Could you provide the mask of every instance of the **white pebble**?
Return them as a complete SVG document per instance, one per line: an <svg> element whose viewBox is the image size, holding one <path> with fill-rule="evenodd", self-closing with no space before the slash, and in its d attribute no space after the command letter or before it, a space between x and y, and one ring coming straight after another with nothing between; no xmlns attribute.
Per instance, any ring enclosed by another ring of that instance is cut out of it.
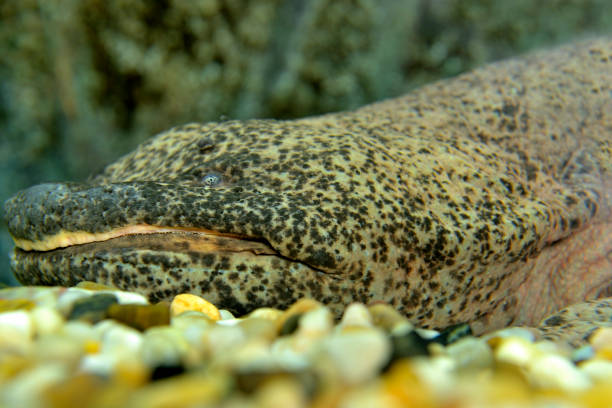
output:
<svg viewBox="0 0 612 408"><path fill-rule="evenodd" d="M115 290L102 290L95 293L106 293L110 294L115 295L118 300L118 304L138 304L145 305L149 304L147 298L140 294L132 292L121 291Z"/></svg>
<svg viewBox="0 0 612 408"><path fill-rule="evenodd" d="M221 309L219 310L221 318L222 321L227 320L231 320L235 319L234 315L229 311L225 309Z"/></svg>
<svg viewBox="0 0 612 408"><path fill-rule="evenodd" d="M18 333L22 337L27 338L31 338L33 331L33 327L31 319L29 313L23 310L17 310L8 312L0 313L0 332L6 330L10 330L14 333Z"/></svg>
<svg viewBox="0 0 612 408"><path fill-rule="evenodd" d="M143 337L141 352L141 356L144 363L151 367L162 365L174 365L180 363L183 356L187 353L189 346L185 339L182 337L181 332L171 327L155 327L146 331Z"/></svg>
<svg viewBox="0 0 612 408"><path fill-rule="evenodd" d="M95 331L99 334L102 347L101 348L102 353L120 354L125 355L133 355L139 353L142 345L143 337L141 333L135 329L123 325L111 320L104 320L94 326Z"/></svg>
<svg viewBox="0 0 612 408"><path fill-rule="evenodd" d="M430 389L436 390L441 394L450 392L452 390L455 383L455 375L454 375L456 364L454 360L448 356L442 355L431 357L417 357L412 359L412 368L419 379L428 385Z"/></svg>
<svg viewBox="0 0 612 408"><path fill-rule="evenodd" d="M594 359L579 365L579 370L588 376L594 382L612 384L612 361L600 359Z"/></svg>
<svg viewBox="0 0 612 408"><path fill-rule="evenodd" d="M102 353L98 354L89 354L84 356L81 360L79 366L80 371L104 377L109 377L114 373L116 365L123 360L110 353Z"/></svg>
<svg viewBox="0 0 612 408"><path fill-rule="evenodd" d="M205 341L213 355L221 355L226 353L230 353L234 349L241 346L245 342L246 337L241 327L237 324L229 325L221 325L219 320L216 325L205 335ZM240 322L237 319L236 322Z"/></svg>
<svg viewBox="0 0 612 408"><path fill-rule="evenodd" d="M44 335L54 333L60 330L64 324L64 318L57 310L47 307L35 307L30 313L31 318L34 326L34 330L37 335Z"/></svg>
<svg viewBox="0 0 612 408"><path fill-rule="evenodd" d="M471 337L466 337L455 342L445 348L445 352L454 360L458 368L483 368L490 367L493 362L493 353L487 344L484 340Z"/></svg>
<svg viewBox="0 0 612 408"><path fill-rule="evenodd" d="M483 340L488 340L492 338L511 338L509 337L517 338L521 338L529 342L533 342L535 339L535 335L529 330L525 328L519 327L509 327L511 328L506 328L495 331L492 333L482 336Z"/></svg>
<svg viewBox="0 0 612 408"><path fill-rule="evenodd" d="M346 309L339 325L340 328L345 327L355 326L362 327L372 327L372 320L371 315L369 311L366 306L360 303L351 303Z"/></svg>
<svg viewBox="0 0 612 408"><path fill-rule="evenodd" d="M501 345L498 345L494 352L494 355L497 361L512 364L519 366L525 366L533 357L536 351L533 346L533 344L519 337L513 337L502 340Z"/></svg>
<svg viewBox="0 0 612 408"><path fill-rule="evenodd" d="M72 339L80 341L82 343L89 340L94 340L94 341L99 339L99 335L91 324L85 321L77 320L73 320L65 323L59 330L58 334L63 335Z"/></svg>
<svg viewBox="0 0 612 408"><path fill-rule="evenodd" d="M36 408L46 406L43 402L42 393L45 389L64 380L68 375L68 371L65 365L59 363L41 365L25 371L20 374L11 381L4 384L0 389L0 406L7 407L21 407Z"/></svg>
<svg viewBox="0 0 612 408"><path fill-rule="evenodd" d="M549 354L545 354L540 356L536 356L530 363L527 368L527 373L532 383L543 388L557 388L566 391L580 391L588 388L591 384L589 377L584 373L580 371L569 361L559 355Z"/></svg>
<svg viewBox="0 0 612 408"><path fill-rule="evenodd" d="M67 289L61 294L57 300L56 308L62 315L67 316L72 309L74 302L80 299L86 298L91 296L94 292L88 290L75 287L72 287Z"/></svg>
<svg viewBox="0 0 612 408"><path fill-rule="evenodd" d="M330 310L324 307L318 307L307 312L300 318L298 331L299 335L314 336L322 335L330 332L333 327L333 317Z"/></svg>
<svg viewBox="0 0 612 408"><path fill-rule="evenodd" d="M357 384L368 380L374 378L382 367L388 360L391 349L389 338L381 331L372 329L367 329L347 333L343 332L336 333L326 338L322 343L322 351L330 358L337 369L346 382L350 384Z"/></svg>

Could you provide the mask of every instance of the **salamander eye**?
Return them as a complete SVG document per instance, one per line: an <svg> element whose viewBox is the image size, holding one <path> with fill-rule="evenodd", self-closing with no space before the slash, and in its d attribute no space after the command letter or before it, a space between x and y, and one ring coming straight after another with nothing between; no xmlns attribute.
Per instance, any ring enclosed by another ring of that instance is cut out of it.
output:
<svg viewBox="0 0 612 408"><path fill-rule="evenodd" d="M214 187L222 183L222 178L220 174L214 173L208 173L203 177L202 181L205 187Z"/></svg>

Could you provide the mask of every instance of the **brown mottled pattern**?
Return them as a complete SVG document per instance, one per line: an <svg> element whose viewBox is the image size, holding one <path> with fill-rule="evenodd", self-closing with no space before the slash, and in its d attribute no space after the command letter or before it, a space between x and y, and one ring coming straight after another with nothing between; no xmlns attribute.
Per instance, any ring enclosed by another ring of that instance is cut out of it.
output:
<svg viewBox="0 0 612 408"><path fill-rule="evenodd" d="M262 305L286 306L301 296L312 296L338 309L352 301L386 300L421 325L438 327L469 320L477 332L512 324L532 324L553 311L582 300L610 296L612 284L612 181L612 39L597 39L488 66L457 78L432 84L403 97L378 103L353 111L291 121L256 120L184 125L159 135L116 162L88 184L46 184L23 191L5 204L12 236L39 241L62 230L99 232L131 224L194 227L250 236L279 252L280 256L242 252L202 253L191 249L197 237L190 233L145 237L127 237L42 253L16 250L12 265L21 282L35 284L72 284L81 280L95 280L147 293L153 300L166 299L180 292L198 292L220 306L243 312ZM212 188L203 184L207 174L218 174L222 181Z"/></svg>

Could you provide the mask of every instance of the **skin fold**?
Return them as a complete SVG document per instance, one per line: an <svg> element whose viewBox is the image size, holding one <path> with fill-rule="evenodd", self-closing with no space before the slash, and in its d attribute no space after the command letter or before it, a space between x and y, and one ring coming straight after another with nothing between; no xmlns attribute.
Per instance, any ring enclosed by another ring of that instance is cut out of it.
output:
<svg viewBox="0 0 612 408"><path fill-rule="evenodd" d="M421 326L439 328L468 321L476 334L511 325L537 325L543 318L572 304L598 299L581 308L579 339L596 327L609 323L612 274L612 39L602 37L490 65L458 77L425 86L407 95L350 111L290 121L256 120L184 125L161 133L111 165L87 183L43 184L20 192L4 204L9 229L17 244L11 262L17 278L25 284L71 285L85 279L146 293L155 302L185 291L200 294L219 306L241 313L263 306L285 307L304 295L316 298L339 312L349 302L387 301ZM568 321L576 321L576 313L564 311L551 324L564 320L565 326L541 323L546 336L572 332Z"/></svg>

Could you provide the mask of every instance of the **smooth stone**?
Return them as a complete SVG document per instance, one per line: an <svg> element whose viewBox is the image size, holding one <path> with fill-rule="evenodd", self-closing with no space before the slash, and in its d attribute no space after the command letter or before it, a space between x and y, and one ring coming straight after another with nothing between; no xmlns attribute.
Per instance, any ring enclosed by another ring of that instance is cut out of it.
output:
<svg viewBox="0 0 612 408"><path fill-rule="evenodd" d="M579 363L590 359L594 357L595 353L594 349L591 345L587 345L579 348L573 351L571 355L571 360L575 363Z"/></svg>
<svg viewBox="0 0 612 408"><path fill-rule="evenodd" d="M353 327L373 327L372 318L368 309L364 304L360 303L351 303L345 310L340 322L338 326L339 329Z"/></svg>
<svg viewBox="0 0 612 408"><path fill-rule="evenodd" d="M0 313L11 311L20 310L31 310L36 304L32 301L28 299L21 299L0 299Z"/></svg>
<svg viewBox="0 0 612 408"><path fill-rule="evenodd" d="M213 326L211 330L207 332L204 341L207 347L209 348L211 355L218 356L226 354L230 354L235 350L243 345L247 340L242 328L237 325L226 326L217 324L218 325Z"/></svg>
<svg viewBox="0 0 612 408"><path fill-rule="evenodd" d="M472 337L465 337L445 347L444 352L453 359L458 369L484 369L492 366L494 361L493 353L487 343L483 340Z"/></svg>
<svg viewBox="0 0 612 408"><path fill-rule="evenodd" d="M179 294L173 298L170 307L170 312L172 317L177 316L187 311L198 311L203 313L209 317L210 319L215 321L221 319L221 315L216 306L201 297L191 294Z"/></svg>
<svg viewBox="0 0 612 408"><path fill-rule="evenodd" d="M60 292L56 300L55 306L60 313L64 316L68 316L73 308L73 305L77 300L86 298L92 296L95 292L88 290L75 287L71 287L64 290Z"/></svg>
<svg viewBox="0 0 612 408"><path fill-rule="evenodd" d="M103 380L97 376L84 373L79 373L61 382L54 384L47 388L41 393L47 406L53 407L70 408L76 408L92 406L99 393L103 391L105 384Z"/></svg>
<svg viewBox="0 0 612 408"><path fill-rule="evenodd" d="M185 367L181 364L174 365L162 365L154 367L151 373L150 377L151 381L155 381L164 379L172 377L179 375L184 374L186 371Z"/></svg>
<svg viewBox="0 0 612 408"><path fill-rule="evenodd" d="M577 391L582 391L591 386L591 382L588 376L579 370L568 360L558 355L549 354L545 354L534 357L527 366L527 374L531 383L542 388L555 388L570 392Z"/></svg>
<svg viewBox="0 0 612 408"><path fill-rule="evenodd" d="M34 367L30 370L24 371L8 382L3 384L0 390L0 406L7 407L44 407L45 405L42 400L42 392L48 388L65 380L68 376L68 369L63 363L54 363L52 364L45 364Z"/></svg>
<svg viewBox="0 0 612 408"><path fill-rule="evenodd" d="M74 320L72 321L67 321L60 329L57 334L59 336L64 336L78 341L82 344L89 340L98 340L100 336L91 323L84 321Z"/></svg>
<svg viewBox="0 0 612 408"><path fill-rule="evenodd" d="M76 287L82 289L93 291L103 291L101 290L108 291L115 291L119 290L119 289L113 286L91 281L82 281L77 283L74 287Z"/></svg>
<svg viewBox="0 0 612 408"><path fill-rule="evenodd" d="M399 335L391 335L390 338L392 350L390 363L400 359L418 356L424 356L429 354L428 346L430 341L420 336L417 331L411 330Z"/></svg>
<svg viewBox="0 0 612 408"><path fill-rule="evenodd" d="M299 326L299 322L303 315L303 313L294 313L286 318L280 328L279 332L279 336L287 336L292 334L296 331Z"/></svg>
<svg viewBox="0 0 612 408"><path fill-rule="evenodd" d="M583 373L587 375L592 381L600 383L612 385L612 361L600 359L593 359L588 361L584 362L579 365L579 370Z"/></svg>
<svg viewBox="0 0 612 408"><path fill-rule="evenodd" d="M131 407L161 408L176 407L195 407L220 406L222 399L229 394L232 384L228 375L217 373L206 375L195 373L169 378L162 381L156 381L131 392L124 406Z"/></svg>
<svg viewBox="0 0 612 408"><path fill-rule="evenodd" d="M392 306L386 303L376 303L367 307L369 311L374 325L390 333L394 333L399 331L406 332L413 329L414 327L406 317L401 314Z"/></svg>
<svg viewBox="0 0 612 408"><path fill-rule="evenodd" d="M536 349L532 343L520 337L510 337L501 339L497 345L494 345L494 356L497 361L523 367L528 364L530 360L534 358L537 353Z"/></svg>
<svg viewBox="0 0 612 408"><path fill-rule="evenodd" d="M170 310L168 302L161 302L154 305L126 304L125 305L115 304L110 306L107 311L107 316L122 323L140 330L144 330L151 327L166 325L170 325Z"/></svg>
<svg viewBox="0 0 612 408"><path fill-rule="evenodd" d="M30 339L34 333L32 320L29 313L23 310L16 310L14 311L0 313L0 333L7 331L10 331L21 338Z"/></svg>
<svg viewBox="0 0 612 408"><path fill-rule="evenodd" d="M481 337L487 341L496 338L506 338L510 337L521 338L529 342L535 342L536 337L532 331L528 329L521 327L511 327L498 330L485 335Z"/></svg>
<svg viewBox="0 0 612 408"><path fill-rule="evenodd" d="M118 304L149 304L149 303L146 297L140 294L135 292L123 291L118 288L112 286L90 281L83 281L78 283L75 287L93 292L105 293L115 295L118 300Z"/></svg>
<svg viewBox="0 0 612 408"><path fill-rule="evenodd" d="M439 394L446 394L452 391L456 380L455 377L456 364L454 360L448 356L444 355L439 355L432 357L416 357L410 361L410 365L418 380L428 386L431 390L435 390Z"/></svg>
<svg viewBox="0 0 612 408"><path fill-rule="evenodd" d="M38 364L49 363L51 362L67 364L69 366L77 365L84 354L83 343L82 339L72 338L54 333L43 336L33 343L30 355Z"/></svg>
<svg viewBox="0 0 612 408"><path fill-rule="evenodd" d="M281 317L284 312L278 309L267 307L263 307L254 310L245 317L250 318L261 318L269 320L275 321Z"/></svg>
<svg viewBox="0 0 612 408"><path fill-rule="evenodd" d="M143 336L143 340L140 355L144 363L148 366L153 368L160 366L173 366L182 365L182 357L187 353L189 346L187 342L183 337L180 331L172 327L155 327L146 331Z"/></svg>
<svg viewBox="0 0 612 408"><path fill-rule="evenodd" d="M308 406L308 400L304 384L305 382L303 378L296 379L289 376L276 376L275 378L269 379L263 383L260 387L258 387L254 396L254 400L257 406L271 408L299 408Z"/></svg>
<svg viewBox="0 0 612 408"><path fill-rule="evenodd" d="M612 352L612 327L603 327L598 329L590 336L589 341L594 350L597 352L604 349L610 349Z"/></svg>
<svg viewBox="0 0 612 408"><path fill-rule="evenodd" d="M322 352L329 357L338 371L342 379L349 384L359 384L372 379L376 377L387 363L391 354L391 346L389 338L379 329L364 329L360 330L355 330L348 332L336 332L322 341L321 348Z"/></svg>
<svg viewBox="0 0 612 408"><path fill-rule="evenodd" d="M117 297L119 305L127 305L131 304L138 305L149 305L150 303L146 297L138 293L125 291L113 290L114 291L102 292L103 293L107 293L112 294Z"/></svg>
<svg viewBox="0 0 612 408"><path fill-rule="evenodd" d="M68 320L73 320L80 319L95 323L102 320L106 317L107 310L111 305L119 303L117 297L112 294L102 293L96 293L94 295L76 300L73 304L71 310L68 315Z"/></svg>
<svg viewBox="0 0 612 408"><path fill-rule="evenodd" d="M101 343L101 353L118 354L129 356L133 356L138 354L142 346L143 336L141 332L135 329L118 323L112 320L104 320L94 326L94 331L97 333Z"/></svg>
<svg viewBox="0 0 612 408"><path fill-rule="evenodd" d="M297 329L297 320L299 320L299 316L303 315L304 313L309 311L320 307L324 307L323 305L315 300L307 298L302 298L290 306L277 320L277 324L279 332L285 330L286 334L289 334L293 332L293 330ZM293 320L293 323L287 323L285 322L290 319ZM282 328L286 325L286 330ZM300 315L297 317L292 317L296 315Z"/></svg>
<svg viewBox="0 0 612 408"><path fill-rule="evenodd" d="M98 352L84 355L80 362L80 371L98 375L104 377L112 377L116 374L117 366L138 362L140 359L140 352L143 340L140 332L135 329L128 327L111 320L105 320L92 327L99 338L100 346Z"/></svg>
<svg viewBox="0 0 612 408"><path fill-rule="evenodd" d="M453 325L441 331L439 335L431 339L434 342L441 344L445 346L453 343L464 337L472 335L472 331L470 326L464 322L459 324Z"/></svg>
<svg viewBox="0 0 612 408"><path fill-rule="evenodd" d="M65 323L64 317L55 309L47 307L37 306L30 313L31 318L34 328L35 335L45 335L58 332L62 328Z"/></svg>
<svg viewBox="0 0 612 408"><path fill-rule="evenodd" d="M298 330L298 335L312 337L320 337L331 332L334 326L334 318L331 312L328 308L322 307L321 308L317 308L304 313L299 321Z"/></svg>
<svg viewBox="0 0 612 408"><path fill-rule="evenodd" d="M265 341L269 343L273 341L277 336L276 325L275 321L269 319L253 317L246 319L241 319L237 325L242 329L245 336L249 339L257 339Z"/></svg>
<svg viewBox="0 0 612 408"><path fill-rule="evenodd" d="M220 316L222 321L229 320L234 320L235 318L233 314L229 311L225 309L221 309L219 310Z"/></svg>

